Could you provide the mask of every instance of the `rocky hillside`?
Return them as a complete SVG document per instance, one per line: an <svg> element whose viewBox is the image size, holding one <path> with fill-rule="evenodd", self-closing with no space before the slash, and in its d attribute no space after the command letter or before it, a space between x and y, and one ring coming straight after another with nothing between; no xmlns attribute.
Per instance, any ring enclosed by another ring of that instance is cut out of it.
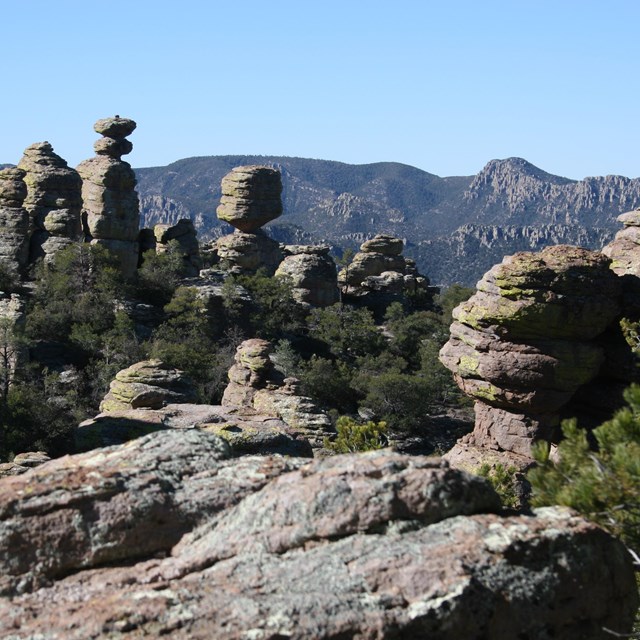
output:
<svg viewBox="0 0 640 640"><path fill-rule="evenodd" d="M597 249L612 237L617 215L640 205L640 180L617 176L595 177L577 181L548 174L522 159L491 160L477 176L440 177L409 166L396 163L353 165L330 161L268 156L214 156L184 159L163 167L137 169L144 225L174 222L183 217L192 217L202 237L218 237L229 230L214 213L220 197L220 180L232 167L245 164L268 164L280 169L283 177L285 214L276 223L269 226L269 233L284 242L327 242L337 247L354 247L377 233L384 232L405 238L408 255L417 259L420 271L428 274L435 283L461 282L472 285L485 270L508 254L521 250L538 250L550 244L571 243Z"/></svg>

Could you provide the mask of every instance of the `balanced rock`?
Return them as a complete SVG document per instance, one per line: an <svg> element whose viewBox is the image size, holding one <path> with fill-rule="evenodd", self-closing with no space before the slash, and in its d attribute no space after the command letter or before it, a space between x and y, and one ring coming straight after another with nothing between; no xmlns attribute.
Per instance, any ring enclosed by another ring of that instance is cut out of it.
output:
<svg viewBox="0 0 640 640"><path fill-rule="evenodd" d="M224 177L221 184L222 196L217 211L218 218L227 222L241 231L250 233L256 231L268 222L280 216L282 212L281 194L282 190L281 174L278 170L265 166L252 165L235 168Z"/></svg>
<svg viewBox="0 0 640 640"><path fill-rule="evenodd" d="M419 638L497 640L508 638L595 639L630 633L638 599L631 558L622 544L601 529L563 508L540 509L529 515L498 516L499 499L486 481L451 468L438 459L379 451L309 462L277 456L230 459L228 447L218 437L193 429L152 434L125 445L54 460L24 474L0 482L0 636L20 638L48 637L65 639L146 637L197 638L282 638L319 640L325 638Z"/></svg>
<svg viewBox="0 0 640 640"><path fill-rule="evenodd" d="M123 138L135 129L135 122L125 118L116 117L98 121L93 128L107 137L96 143L97 156L81 163L77 168L82 180L83 216L86 236L94 244L105 246L119 261L123 275L130 279L135 273L138 261L139 203L138 196L135 190L136 182L135 174L130 165L120 159L121 155L131 151L132 145Z"/></svg>
<svg viewBox="0 0 640 640"><path fill-rule="evenodd" d="M27 194L27 187L24 181L26 172L18 168L7 168L0 171L0 260L6 264L9 268L19 273L26 268L29 258L29 236L30 228L29 215L23 204Z"/></svg>
<svg viewBox="0 0 640 640"><path fill-rule="evenodd" d="M620 281L609 267L609 259L602 254L574 247L561 245L547 248L539 253L519 253L506 258L487 273L478 284L476 294L454 310L450 339L440 352L440 359L452 372L459 387L475 400L476 423L473 433L462 439L446 457L459 463L466 457L476 459L473 448L504 452L509 464L523 467L531 462L531 444L538 439L555 440L561 412L578 390L596 377L605 359L604 349L596 340L617 316L620 309Z"/></svg>
<svg viewBox="0 0 640 640"><path fill-rule="evenodd" d="M102 412L111 412L129 409L148 408L152 409L159 408L170 403L186 403L193 402L196 397L196 391L190 379L181 371L169 367L158 360L150 360L137 363L117 373L115 379L111 382L109 391L101 403L100 408Z"/></svg>
<svg viewBox="0 0 640 640"><path fill-rule="evenodd" d="M154 234L156 246L156 251L159 255L168 251L169 243L174 241L183 259L184 275L188 277L198 276L202 263L200 257L199 246L197 235L193 222L189 219L180 219L176 225L164 224L157 224L154 228Z"/></svg>
<svg viewBox="0 0 640 640"><path fill-rule="evenodd" d="M82 230L81 225L81 178L77 171L69 167L64 159L55 153L48 142L34 143L26 149L17 167L25 171L24 180L27 186L27 196L24 202L24 207L29 213L32 232L30 252L31 261L43 257L48 261L59 250L80 239Z"/></svg>
<svg viewBox="0 0 640 640"><path fill-rule="evenodd" d="M327 307L339 301L339 292L337 284L337 273L335 263L329 254L329 246L286 245L284 249L285 257L276 271L275 275L288 278L293 286L292 295L297 302L306 307Z"/></svg>

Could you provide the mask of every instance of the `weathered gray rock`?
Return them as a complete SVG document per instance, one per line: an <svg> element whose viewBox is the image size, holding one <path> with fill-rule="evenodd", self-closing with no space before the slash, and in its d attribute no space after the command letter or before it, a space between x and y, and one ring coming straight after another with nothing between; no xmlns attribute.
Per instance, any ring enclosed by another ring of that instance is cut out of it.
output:
<svg viewBox="0 0 640 640"><path fill-rule="evenodd" d="M403 241L390 235L380 234L362 244L359 251L348 266L342 269L338 275L338 284L342 292L343 300L371 307L375 311L382 311L392 302L405 300L407 295L420 294L428 303L437 289L430 289L429 279L419 274L414 261L402 256Z"/></svg>
<svg viewBox="0 0 640 640"><path fill-rule="evenodd" d="M638 597L630 559L622 544L591 524L560 508L539 510L533 516L496 516L498 499L488 484L434 459L404 456L386 451L336 457L302 466L299 460L274 457L227 459L227 449L219 439L197 430L154 434L123 446L52 461L24 475L0 480L0 635L13 638L82 639L95 637L250 638L421 638L492 640L517 637L596 640L611 637L603 628L626 634L631 628Z"/></svg>
<svg viewBox="0 0 640 640"><path fill-rule="evenodd" d="M339 301L339 295L336 266L334 261L329 254L329 246L313 246L287 245L284 249L285 258L277 268L275 275L288 278L292 284L292 295L297 302L306 307L323 307L330 306Z"/></svg>
<svg viewBox="0 0 640 640"><path fill-rule="evenodd" d="M23 271L27 267L29 256L29 234L30 228L29 215L23 204L27 194L27 187L24 181L27 172L17 168L0 169L0 260L11 269L18 273Z"/></svg>
<svg viewBox="0 0 640 640"><path fill-rule="evenodd" d="M179 403L166 405L160 408L117 409L101 413L79 425L74 434L77 451L86 451L100 447L121 444L148 434L169 429L174 430L189 430L195 428L223 438L229 445L233 456L276 454L297 457L312 457L312 449L304 435L281 420L270 415L263 415L252 409L202 404Z"/></svg>
<svg viewBox="0 0 640 640"><path fill-rule="evenodd" d="M251 233L256 231L268 222L280 216L282 212L281 194L282 190L281 176L278 170L268 167L256 165L249 165L235 168L224 177L221 184L222 196L217 211L218 218L227 222L243 232Z"/></svg>
<svg viewBox="0 0 640 640"><path fill-rule="evenodd" d="M270 238L260 230L254 233L246 233L237 231L232 234L219 238L216 243L217 254L221 268L233 274L253 274L262 268L268 275L273 275L283 258L282 251L278 242Z"/></svg>
<svg viewBox="0 0 640 640"><path fill-rule="evenodd" d="M132 409L145 408L156 409L168 404L193 402L197 394L194 386L190 379L181 371L172 368L157 360L150 360L137 363L117 373L115 379L111 382L109 391L101 403L100 408L102 412L111 412Z"/></svg>
<svg viewBox="0 0 640 640"><path fill-rule="evenodd" d="M184 275L188 277L197 276L202 266L199 249L199 245L196 231L190 219L180 219L176 225L164 224L159 224L154 227L154 233L156 244L156 252L159 254L165 253L168 249L169 243L175 241L183 258L184 266Z"/></svg>
<svg viewBox="0 0 640 640"><path fill-rule="evenodd" d="M78 172L82 178L83 217L86 236L94 243L104 246L118 259L123 275L129 279L134 276L138 261L139 200L135 189L136 181L135 174L130 165L120 159L121 155L131 151L132 145L123 138L135 129L135 122L125 118L114 117L98 121L93 128L107 137L96 143L97 156L81 163L78 167Z"/></svg>
<svg viewBox="0 0 640 640"><path fill-rule="evenodd" d="M303 395L300 386L300 381L294 378L283 378L275 370L270 356L272 348L268 341L260 339L251 339L245 341L238 346L235 357L235 364L229 369L229 383L225 389L222 400L222 406L230 408L249 408L261 415L272 416L282 420L291 428L303 434L315 449L322 447L324 438L335 434L335 430L327 414L318 407L312 399Z"/></svg>
<svg viewBox="0 0 640 640"><path fill-rule="evenodd" d="M488 272L478 284L478 292L454 310L450 341L440 351L440 359L453 373L459 387L475 400L476 422L474 432L465 438L448 456L459 461L466 450L475 460L478 456L474 449L504 452L520 467L531 464L531 444L537 439L556 440L561 411L578 390L596 377L605 361L605 349L596 339L604 332L620 311L620 281L609 268L609 260L603 254L561 244L538 253L519 253L506 258Z"/></svg>
<svg viewBox="0 0 640 640"><path fill-rule="evenodd" d="M25 171L24 180L27 186L27 196L23 204L30 217L31 236L30 261L41 257L49 261L56 252L81 238L81 180L77 171L67 166L66 161L56 154L48 142L31 144L26 150L17 167Z"/></svg>

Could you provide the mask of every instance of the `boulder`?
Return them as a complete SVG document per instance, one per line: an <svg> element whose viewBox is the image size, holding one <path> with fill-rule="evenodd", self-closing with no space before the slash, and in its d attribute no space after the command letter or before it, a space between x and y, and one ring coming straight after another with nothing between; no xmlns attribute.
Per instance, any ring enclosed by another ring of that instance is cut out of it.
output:
<svg viewBox="0 0 640 640"><path fill-rule="evenodd" d="M278 456L231 459L224 441L203 431L159 432L122 446L54 460L19 476L0 480L0 636L81 639L93 637L252 638L420 638L496 640L515 638L597 639L630 632L638 599L631 559L623 544L576 515L561 508L540 509L531 515L499 516L498 498L486 481L451 468L440 460L383 451L343 456L307 463Z"/></svg>
<svg viewBox="0 0 640 640"><path fill-rule="evenodd" d="M180 219L176 225L164 224L158 224L154 226L155 248L157 253L161 254L166 252L170 242L175 241L183 258L184 268L184 275L188 277L198 276L202 264L196 230L191 219Z"/></svg>
<svg viewBox="0 0 640 640"><path fill-rule="evenodd" d="M25 151L18 165L25 173L24 180L27 186L27 196L23 204L29 214L31 231L30 261L42 258L50 261L57 251L81 239L82 232L81 223L81 178L77 171L67 166L67 162L54 152L52 146L47 142L31 144Z"/></svg>
<svg viewBox="0 0 640 640"><path fill-rule="evenodd" d="M450 339L440 352L440 361L453 372L458 386L475 401L476 422L474 431L446 456L460 462L466 451L473 460L478 457L475 449L505 452L515 466L522 468L531 463L531 444L537 439L556 440L561 413L579 389L596 378L605 361L605 351L598 339L620 312L620 281L609 268L609 259L602 254L574 247L560 245L545 249L539 253L519 253L506 258L487 273L478 284L476 294L454 310Z"/></svg>
<svg viewBox="0 0 640 640"><path fill-rule="evenodd" d="M237 231L232 234L221 237L217 240L216 245L217 254L221 269L233 274L253 274L262 268L268 275L273 275L283 258L282 251L278 242L270 238L263 232L246 233Z"/></svg>
<svg viewBox="0 0 640 640"><path fill-rule="evenodd" d="M268 222L280 216L282 212L281 194L282 190L281 176L279 171L270 167L254 165L233 168L222 180L221 187L222 194L220 204L217 209L218 218L230 224L242 232L251 233L256 231Z"/></svg>
<svg viewBox="0 0 640 640"><path fill-rule="evenodd" d="M104 412L111 412L132 409L145 408L156 409L168 404L193 402L197 395L195 387L189 378L181 371L169 367L158 360L150 360L137 363L117 373L115 379L111 382L109 391L101 403L100 410Z"/></svg>
<svg viewBox="0 0 640 640"><path fill-rule="evenodd" d="M26 172L18 168L7 168L0 171L0 260L17 273L22 272L27 266L29 258L29 236L30 226L29 215L23 204L27 194L27 187L24 181Z"/></svg>
<svg viewBox="0 0 640 640"><path fill-rule="evenodd" d="M121 155L128 153L133 149L131 143L124 138L136 128L135 121L117 116L97 121L93 128L105 137L94 145L97 156L81 163L77 169L82 179L83 220L85 235L94 244L105 246L117 259L123 274L127 278L132 278L135 273L138 262L139 204L138 195L135 190L136 182L135 173L129 164L121 160Z"/></svg>
<svg viewBox="0 0 640 640"><path fill-rule="evenodd" d="M284 249L285 258L277 268L275 275L288 278L293 286L292 295L297 302L305 307L328 307L339 301L339 292L337 284L337 274L335 262L329 254L329 246L313 246L286 245Z"/></svg>

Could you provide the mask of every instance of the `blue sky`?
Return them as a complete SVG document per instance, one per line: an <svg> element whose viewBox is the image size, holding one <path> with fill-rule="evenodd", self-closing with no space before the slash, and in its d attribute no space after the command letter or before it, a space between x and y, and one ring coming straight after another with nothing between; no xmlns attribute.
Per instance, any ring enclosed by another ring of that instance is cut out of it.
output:
<svg viewBox="0 0 640 640"><path fill-rule="evenodd" d="M478 172L489 159L522 156L548 172L575 178L612 174L640 177L640 46L640 2L633 0L440 1L418 0L229 1L65 0L23 0L2 3L0 131L0 162L17 162L27 144L47 139L72 166L93 154L93 121L117 113L137 120L133 152L127 159L135 166L154 166L197 155L252 154L300 156L360 163L397 160L439 175L468 175Z"/></svg>

